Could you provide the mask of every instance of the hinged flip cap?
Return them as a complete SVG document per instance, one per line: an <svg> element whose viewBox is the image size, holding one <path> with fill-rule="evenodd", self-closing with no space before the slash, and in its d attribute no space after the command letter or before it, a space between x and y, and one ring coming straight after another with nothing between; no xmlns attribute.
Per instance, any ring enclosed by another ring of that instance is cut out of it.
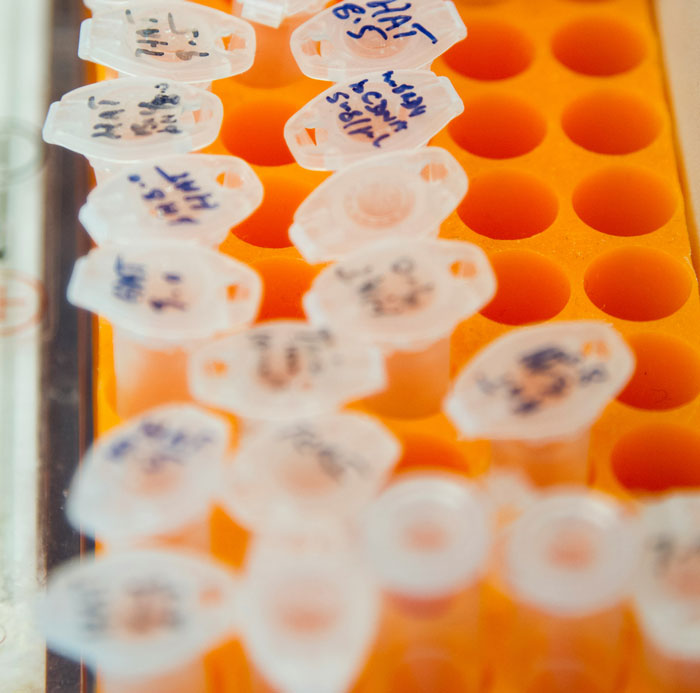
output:
<svg viewBox="0 0 700 693"><path fill-rule="evenodd" d="M315 189L300 205L294 215L294 221L289 231L290 238L308 262L314 263L341 259L344 255L372 242L391 239L405 241L437 236L440 225L462 200L467 190L467 177L463 169L449 152L436 146L385 154L360 161L334 174Z"/></svg>
<svg viewBox="0 0 700 693"><path fill-rule="evenodd" d="M50 576L47 593L40 605L40 621L49 646L55 651L78 661L82 660L102 674L124 679L154 676L181 667L232 633L235 626L233 615L237 584L229 571L214 562L186 554L161 551L125 551L91 559L77 559L57 569Z"/></svg>
<svg viewBox="0 0 700 693"><path fill-rule="evenodd" d="M101 64L127 75L168 79L191 83L206 83L245 72L252 66L255 53L255 32L250 24L227 13L190 2L173 4L169 2L157 1L153 2L132 2L112 10L101 11L82 22L78 52L80 58Z"/></svg>
<svg viewBox="0 0 700 693"><path fill-rule="evenodd" d="M107 243L131 243L152 240L173 240L198 243L205 246L215 247L225 240L231 227L235 226L252 213L262 201L263 187L251 167L243 160L237 157L194 154L159 159L126 167L124 171L97 185L89 194L86 204L81 208L79 218L95 242L100 245Z"/></svg>
<svg viewBox="0 0 700 693"><path fill-rule="evenodd" d="M422 69L468 34L454 3L443 0L423 0L412 4L403 0L357 0L357 2L340 2L312 17L296 29L290 39L291 50L302 72L310 78L339 82L361 73L388 68L397 69Z"/></svg>
<svg viewBox="0 0 700 693"><path fill-rule="evenodd" d="M450 335L456 325L476 312L490 300L496 289L495 276L484 252L476 246L465 241L423 240L404 242L393 240L373 244L358 250L321 271L304 298L304 307L312 323L327 326L337 333L351 335L386 348L417 350Z"/></svg>
<svg viewBox="0 0 700 693"><path fill-rule="evenodd" d="M206 518L220 484L224 456L228 445L228 427L225 421L192 405L176 404L152 409L101 436L84 457L72 484L66 509L70 522L83 533L108 543L127 543L175 531L190 523Z"/></svg>
<svg viewBox="0 0 700 693"><path fill-rule="evenodd" d="M354 399L358 399L380 390L385 385L385 375L381 353L374 347L335 335L324 329L318 329L302 321L283 320L261 324L231 337L216 340L194 351L189 361L189 384L193 395L202 402L234 413L245 418L276 420L288 420L328 413Z"/></svg>
<svg viewBox="0 0 700 693"><path fill-rule="evenodd" d="M87 157L110 162L133 162L151 158L185 153L202 148L212 143L218 135L223 118L223 105L218 96L202 89L164 79L142 78L122 78L91 84L68 92L57 102L51 104L42 132L45 142L60 145Z"/></svg>
<svg viewBox="0 0 700 693"><path fill-rule="evenodd" d="M622 390L634 370L634 356L618 332L608 324L596 321L571 321L517 329L494 341L478 353L459 374L446 401L445 410L462 434L471 438L487 438L497 440L546 440L577 435L591 426L608 402Z"/></svg>
<svg viewBox="0 0 700 693"><path fill-rule="evenodd" d="M284 137L293 156L302 167L317 170L336 170L360 160L386 152L417 148L425 144L451 120L464 110L462 101L449 80L427 71L389 70L382 72L364 73L347 82L337 84L317 96L287 121L284 128Z"/></svg>
<svg viewBox="0 0 700 693"><path fill-rule="evenodd" d="M94 249L77 261L68 288L68 300L75 305L101 315L137 339L155 345L166 343L194 341L228 330L240 329L252 322L258 310L262 292L262 282L258 274L246 265L223 254L206 248L179 243L162 241L128 245L110 245Z"/></svg>
<svg viewBox="0 0 700 693"><path fill-rule="evenodd" d="M235 457L227 469L222 486L221 499L234 517L253 531L263 532L270 527L306 522L313 518L323 522L345 522L353 517L371 498L385 480L399 456L400 445L393 435L376 420L364 415L347 412L265 426L245 437Z"/></svg>

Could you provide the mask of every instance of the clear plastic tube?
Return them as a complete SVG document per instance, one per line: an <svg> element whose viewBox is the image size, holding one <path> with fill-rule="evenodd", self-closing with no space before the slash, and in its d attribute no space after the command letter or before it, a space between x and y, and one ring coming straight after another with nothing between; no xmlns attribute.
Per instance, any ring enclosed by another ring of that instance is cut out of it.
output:
<svg viewBox="0 0 700 693"><path fill-rule="evenodd" d="M584 484L588 481L588 455L590 428L608 402L624 387L634 369L634 356L618 332L606 323L595 321L559 322L514 330L494 341L476 355L456 378L452 392L445 402L445 411L465 437L491 439L493 465L522 470L539 486L573 483Z"/></svg>
<svg viewBox="0 0 700 693"><path fill-rule="evenodd" d="M495 290L495 278L485 255L477 246L461 241L429 240L387 240L362 247L321 272L304 298L304 307L311 321L348 336L353 336L381 348L385 357L388 380L386 390L366 400L369 406L383 415L402 417L424 417L438 412L449 385L450 365L450 337L456 325L473 314L489 301Z"/></svg>
<svg viewBox="0 0 700 693"><path fill-rule="evenodd" d="M510 684L527 693L547 693L564 690L586 693L614 693L619 689L630 644L626 628L628 615L626 599L639 556L639 540L636 526L616 503L602 495L563 489L543 497L526 510L514 524L507 541L504 569L506 589L513 604L507 642L508 667L501 673Z"/></svg>
<svg viewBox="0 0 700 693"><path fill-rule="evenodd" d="M490 535L485 508L481 504L477 488L461 478L447 474L414 473L401 478L389 487L370 507L365 524L365 535L373 566L385 591L384 619L368 675L380 681L379 690L408 692L432 690L444 693L475 692L481 689L485 675L485 658L481 617L482 580L490 544Z"/></svg>
<svg viewBox="0 0 700 693"><path fill-rule="evenodd" d="M544 486L563 484L577 484L584 485L588 483L590 474L588 458L590 439L590 428L570 437L555 440L534 441L526 440L491 440L491 461L494 466L509 469L522 471L535 485Z"/></svg>
<svg viewBox="0 0 700 693"><path fill-rule="evenodd" d="M169 241L152 241L132 244L109 244L95 249L77 261L68 288L68 298L73 304L99 314L113 323L113 348L118 415L127 417L164 402L188 400L187 367L189 349L220 333L243 328L252 322L257 312L262 292L262 283L258 274L246 265L208 248Z"/></svg>
<svg viewBox="0 0 700 693"><path fill-rule="evenodd" d="M378 601L375 588L359 556L343 541L334 546L301 546L281 540L268 540L255 544L246 567L246 581L241 601L244 645L260 677L282 693L343 693L348 690L362 667L374 637L378 618Z"/></svg>

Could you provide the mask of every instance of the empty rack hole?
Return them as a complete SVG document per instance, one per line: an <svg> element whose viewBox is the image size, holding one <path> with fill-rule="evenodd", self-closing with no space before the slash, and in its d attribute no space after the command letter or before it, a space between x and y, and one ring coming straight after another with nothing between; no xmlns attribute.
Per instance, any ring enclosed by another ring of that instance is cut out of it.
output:
<svg viewBox="0 0 700 693"><path fill-rule="evenodd" d="M494 159L504 159L523 155L531 151L541 143L546 133L546 123L539 111L527 102L517 97L502 93L487 93L465 102L465 111L448 125L449 134L460 147L478 156Z"/></svg>
<svg viewBox="0 0 700 693"><path fill-rule="evenodd" d="M571 103L563 113L562 126L566 134L572 141L585 149L596 153L614 155L624 155L643 149L653 142L659 133L661 125L661 119L655 109L644 99L634 94L618 90L605 89L590 93Z"/></svg>
<svg viewBox="0 0 700 693"><path fill-rule="evenodd" d="M661 319L670 315L682 307L691 292L693 282L689 268L665 252L637 246L616 249L598 257L589 264L584 277L584 289L591 301L601 310L612 316L628 320L641 321Z"/></svg>
<svg viewBox="0 0 700 693"><path fill-rule="evenodd" d="M557 198L553 190L546 184L531 174L513 170L495 170L476 177L471 183L468 193L458 208L458 214L462 221L474 231L489 238L507 240L526 238L542 232L552 224L557 216L558 206Z"/></svg>
<svg viewBox="0 0 700 693"><path fill-rule="evenodd" d="M488 81L510 78L526 70L531 64L534 54L534 47L531 41L518 29L507 23L495 20L481 19L469 19L468 23L468 37L454 45L443 57L449 67L461 74L474 79Z"/></svg>
<svg viewBox="0 0 700 693"><path fill-rule="evenodd" d="M556 58L565 66L575 72L593 76L607 76L619 74L630 70L635 67L643 60L645 53L645 43L640 34L625 23L609 17L587 17L572 22L566 25L557 32L552 41L552 50Z"/></svg>
<svg viewBox="0 0 700 693"><path fill-rule="evenodd" d="M625 388L618 396L618 400L628 405L647 410L664 410L674 408L691 402L700 392L700 355L696 349L686 342L673 336L657 333L642 333L627 337L627 341L635 353L636 361L634 374Z"/></svg>
<svg viewBox="0 0 700 693"><path fill-rule="evenodd" d="M613 449L611 456L612 470L620 484L631 491L646 492L660 492L674 489L700 486L700 432L677 424L657 423L634 429L621 437Z"/></svg>
<svg viewBox="0 0 700 693"><path fill-rule="evenodd" d="M628 166L613 166L598 171L582 181L574 191L572 199L574 210L582 221L600 232L616 236L634 236L648 234L662 227L672 216L676 207L676 201L673 193L669 186L662 178L651 172L641 168Z"/></svg>
<svg viewBox="0 0 700 693"><path fill-rule="evenodd" d="M283 130L285 123L297 110L293 104L277 100L265 99L238 104L233 108L229 109L222 126L221 133L222 142L230 153L244 159L249 163L264 166L277 166L293 163L294 159L284 139Z"/></svg>
<svg viewBox="0 0 700 693"><path fill-rule="evenodd" d="M256 246L270 248L284 248L292 245L288 235L288 230L292 223L294 214L297 208L313 189L313 185L309 182L282 175L275 171L259 171L264 188L264 199L254 213L231 231L234 235L244 241Z"/></svg>
<svg viewBox="0 0 700 693"><path fill-rule="evenodd" d="M275 257L258 261L251 266L261 275L263 282L263 295L257 321L276 319L302 319L306 318L301 301L303 296L309 289L318 269L299 259L282 257Z"/></svg>
<svg viewBox="0 0 700 693"><path fill-rule="evenodd" d="M530 251L514 250L498 252L489 257L497 280L497 289L495 297L480 313L495 322L511 325L521 325L543 321L554 317L565 307L570 295L570 286L565 273L555 262L540 254Z"/></svg>

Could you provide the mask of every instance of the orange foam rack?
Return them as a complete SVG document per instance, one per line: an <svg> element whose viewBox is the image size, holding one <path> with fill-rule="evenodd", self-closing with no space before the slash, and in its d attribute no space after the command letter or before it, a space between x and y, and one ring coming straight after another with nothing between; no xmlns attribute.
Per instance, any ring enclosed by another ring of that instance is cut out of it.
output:
<svg viewBox="0 0 700 693"><path fill-rule="evenodd" d="M474 242L488 253L500 283L495 298L482 312L459 325L451 341L451 367L454 375L480 347L517 326L552 320L599 319L615 325L633 349L638 362L632 380L593 427L590 452L590 485L626 499L700 485L700 305L673 122L654 11L648 0L455 0L470 35L433 63L432 70L451 79L466 109L430 142L452 152L470 177L470 190L456 211L442 224L440 237ZM295 22L288 20L277 30L256 26L260 55L250 73L214 83L213 90L225 102L225 120L219 138L206 152L239 155L253 165L266 190L262 207L230 233L220 250L252 265L263 277L265 292L258 320L304 316L300 299L321 267L304 262L286 235L297 205L329 174L304 170L295 163L281 135L285 120L329 85L300 75L286 45ZM416 420L383 420L400 437L405 449L396 473L415 468L446 469L472 477L486 471L490 446L487 441L462 442L443 414ZM232 641L208 656L212 693L269 690L247 666L240 645ZM95 404L98 434L118 423L114 408L110 325L99 320ZM358 681L357 691L465 691L448 669L436 671L429 687L382 675L382 662L373 656ZM486 597L494 639L473 656L486 658L491 691L510 692L500 674L514 663L499 659L499 618L507 617L507 606L494 592ZM237 567L242 561L248 537L220 508L211 515L215 557ZM646 690L636 670L638 641L631 627L627 655L631 664L619 690L634 693ZM230 12L230 2L213 0L201 3Z"/></svg>

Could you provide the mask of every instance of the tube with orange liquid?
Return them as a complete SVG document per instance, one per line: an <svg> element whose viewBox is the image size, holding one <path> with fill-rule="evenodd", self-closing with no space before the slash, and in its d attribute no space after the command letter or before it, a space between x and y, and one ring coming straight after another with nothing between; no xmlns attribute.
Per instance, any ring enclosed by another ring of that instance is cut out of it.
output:
<svg viewBox="0 0 700 693"><path fill-rule="evenodd" d="M492 464L521 470L536 484L542 486L560 483L586 483L589 477L588 458L590 427L606 405L626 384L633 371L634 355L619 334L606 323L594 321L559 322L514 330L491 343L475 356L460 373L445 404L445 411L462 434L470 438L486 438L492 441Z"/></svg>
<svg viewBox="0 0 700 693"><path fill-rule="evenodd" d="M372 244L357 250L321 272L304 298L305 310L314 324L327 326L336 332L380 347L384 353L388 378L386 390L365 400L369 407L382 415L407 418L424 417L438 412L449 386L450 370L450 337L456 325L476 312L489 301L495 291L495 278L485 255L478 247L463 241L419 240L404 242L395 240Z"/></svg>
<svg viewBox="0 0 700 693"><path fill-rule="evenodd" d="M375 584L353 542L344 535L336 535L331 532L318 536L307 536L264 538L254 543L246 564L240 604L243 643L255 669L252 691L273 690L282 693L346 693L359 673L375 636L378 618L378 598Z"/></svg>
<svg viewBox="0 0 700 693"><path fill-rule="evenodd" d="M471 693L481 690L486 674L482 635L481 605L483 580L491 541L489 523L477 487L464 479L447 473L412 473L398 478L369 508L364 521L365 539L373 568L385 593L384 620L373 656L367 668L367 683L360 691L401 691L405 693L436 691L443 693Z"/></svg>
<svg viewBox="0 0 700 693"><path fill-rule="evenodd" d="M638 566L640 542L636 525L615 501L600 494L562 488L543 496L517 519L508 536L502 568L504 582L511 606L507 637L502 632L493 647L506 648L497 655L508 665L498 668L499 675L514 689L526 693L552 693L562 691L581 693L617 693L624 682L624 667L629 652L628 613L627 600L633 575Z"/></svg>

